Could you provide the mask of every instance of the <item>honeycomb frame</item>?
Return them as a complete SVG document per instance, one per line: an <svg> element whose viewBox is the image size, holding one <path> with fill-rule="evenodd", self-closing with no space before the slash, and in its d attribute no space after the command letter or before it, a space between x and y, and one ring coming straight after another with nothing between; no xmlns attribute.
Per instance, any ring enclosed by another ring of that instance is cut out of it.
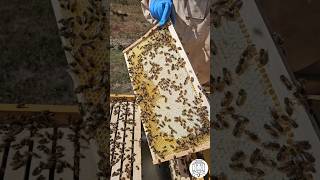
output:
<svg viewBox="0 0 320 180"><path fill-rule="evenodd" d="M179 39L174 29L173 25L169 24L161 28L157 25L149 30L145 35L123 51L127 65L134 92L137 96L136 100L138 104L142 122L147 138L154 164L156 164L207 149L210 147L209 126L209 104Z"/></svg>

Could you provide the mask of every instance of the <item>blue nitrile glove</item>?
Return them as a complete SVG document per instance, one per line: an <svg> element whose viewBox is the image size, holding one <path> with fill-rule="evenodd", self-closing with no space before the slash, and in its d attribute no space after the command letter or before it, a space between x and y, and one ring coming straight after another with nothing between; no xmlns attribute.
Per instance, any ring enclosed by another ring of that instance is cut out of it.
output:
<svg viewBox="0 0 320 180"><path fill-rule="evenodd" d="M169 19L169 16L173 24L175 23L175 14L172 0L150 0L149 8L151 13L152 17L158 21L160 26L164 26Z"/></svg>

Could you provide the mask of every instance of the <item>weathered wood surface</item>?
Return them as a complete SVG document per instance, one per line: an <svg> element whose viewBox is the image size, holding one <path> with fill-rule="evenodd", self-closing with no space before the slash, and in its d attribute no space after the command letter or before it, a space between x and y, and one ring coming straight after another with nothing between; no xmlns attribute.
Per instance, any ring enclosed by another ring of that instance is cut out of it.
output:
<svg viewBox="0 0 320 180"><path fill-rule="evenodd" d="M320 161L316 158L320 155L318 132L318 127L314 124L314 119L309 116L304 105L304 101L299 94L299 88L293 80L280 56L269 32L259 12L254 0L244 1L239 11L230 3L215 4L213 12L218 11L224 14L219 25L219 15L214 18L216 26L211 27L213 51L213 61L211 69L213 77L213 84L214 92L210 97L213 103L211 124L212 128L211 133L212 147L211 151L212 161L212 174L217 176L223 174L230 179L249 179L253 178L272 179L283 179L309 177L318 178ZM286 77L293 87L289 88L280 80L280 76ZM225 6L233 10L235 16L231 18L231 14L223 13ZM259 159L255 162L253 153L256 149ZM272 116L270 110L274 110L280 117ZM305 169L299 168L292 170L300 164L304 164ZM287 170L283 168L286 163L292 163ZM284 153L280 153L280 149L287 149ZM234 156L238 152L239 161ZM305 144L303 148L296 144ZM244 156L239 155L242 150ZM242 61L242 65L238 64Z"/></svg>

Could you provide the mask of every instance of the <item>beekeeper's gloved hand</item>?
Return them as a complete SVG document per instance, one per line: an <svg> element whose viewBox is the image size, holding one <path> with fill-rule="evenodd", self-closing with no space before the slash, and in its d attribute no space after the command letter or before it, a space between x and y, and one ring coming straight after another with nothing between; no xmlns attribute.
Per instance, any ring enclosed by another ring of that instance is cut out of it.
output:
<svg viewBox="0 0 320 180"><path fill-rule="evenodd" d="M151 13L152 17L158 21L160 26L162 26L166 24L169 19L169 17L174 25L175 21L175 14L172 0L150 0L149 8Z"/></svg>

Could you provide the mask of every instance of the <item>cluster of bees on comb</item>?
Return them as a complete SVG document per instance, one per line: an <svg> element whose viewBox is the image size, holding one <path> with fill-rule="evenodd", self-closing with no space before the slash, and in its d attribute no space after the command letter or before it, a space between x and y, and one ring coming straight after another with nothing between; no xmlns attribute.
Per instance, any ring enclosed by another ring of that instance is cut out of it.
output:
<svg viewBox="0 0 320 180"><path fill-rule="evenodd" d="M226 19L231 21L235 21L239 15L238 10L242 7L243 3L242 0L217 0L216 2L212 3L210 10L210 14L211 22L216 28L220 27L221 25L222 18L226 18Z"/></svg>
<svg viewBox="0 0 320 180"><path fill-rule="evenodd" d="M122 179L132 179L133 168L139 170L140 168L137 164L134 168L134 164L137 154L135 153L134 144L135 139L134 138L134 130L137 125L134 118L134 111L135 111L133 102L129 102L127 99L123 98L124 99L118 98L116 101L112 102L113 115L118 116L117 121L110 123L111 130L111 134L115 135L110 138L111 148L111 166L115 166L121 162L125 167L121 166L114 171L111 175L113 177L118 176ZM123 121L123 127L119 127L119 121ZM141 142L138 143L141 149ZM132 134L131 139L128 134ZM122 163L127 160L127 163ZM129 139L127 142L126 139Z"/></svg>
<svg viewBox="0 0 320 180"><path fill-rule="evenodd" d="M154 29L148 34L143 37L141 42L125 51L129 74L131 79L134 90L137 96L136 100L141 110L140 116L146 132L149 145L153 152L157 155L158 163L171 158L170 155L188 150L195 151L196 147L209 142L209 130L210 128L208 108L205 103L206 98L203 94L200 85L196 85L194 77L187 71L185 59L181 56L182 48L176 45L176 39L171 36L168 26L158 29ZM173 108L176 114L170 114L167 112L172 112ZM174 154L173 158L177 158Z"/></svg>
<svg viewBox="0 0 320 180"><path fill-rule="evenodd" d="M303 85L297 81L290 81L288 77L284 75L280 75L279 80L288 92L288 96L283 98L284 109L280 107L280 103L273 88L265 68L269 61L268 51L264 49L257 49L250 39L250 34L244 34L247 41L247 45L243 50L233 70L222 66L220 72L211 77L211 82L213 93L221 95L220 110L213 115L210 122L213 133L224 130L231 129L232 136L237 139L247 138L255 147L252 151L238 150L234 152L230 157L228 166L231 171L245 173L253 177L260 178L264 178L270 170L276 170L290 179L314 179L313 174L316 173L315 164L316 159L310 152L312 147L309 141L303 140L295 140L293 130L299 128L295 112L295 107L306 103ZM234 82L239 80L252 66L253 64L261 75L262 81L268 88L266 93L272 98L273 106L269 108L269 117L270 121L263 124L263 130L268 136L268 140L258 134L249 129L249 123L255 123L248 117L241 115L241 110L248 101L250 93L245 88L241 88L239 84ZM241 24L239 13L238 11L242 5L241 1L221 0L214 4L212 8L213 13L219 16L212 18L216 29L223 25L222 17L229 21L236 21L240 23L239 27L245 27L245 24ZM223 172L219 174L213 175L212 179L228 179L228 173ZM213 45L211 51L214 56L220 53L218 48ZM220 98L214 98L215 101Z"/></svg>
<svg viewBox="0 0 320 180"><path fill-rule="evenodd" d="M109 129L106 120L109 113L109 67L108 54L109 32L108 28L109 18L107 15L107 4L100 0L58 0L58 10L62 18L58 20L59 32L62 39L64 49L66 53L68 64L68 71L72 78L75 86L74 91L77 95L81 115L85 120L85 132L89 134L89 136L96 137L101 152L109 152ZM104 174L105 178L110 176L105 173L110 172L107 168L110 166L106 164L99 174ZM101 156L101 161L106 158L105 156ZM109 159L104 162L109 164ZM102 162L98 164L103 164Z"/></svg>
<svg viewBox="0 0 320 180"><path fill-rule="evenodd" d="M79 153L75 154L75 159L84 158L82 154L80 158L80 147L79 139L81 138L87 140L89 139L84 135L74 129L74 133L80 136L76 138L72 133L67 135L57 127L56 121L53 117L54 113L47 111L42 112L36 113L29 115L8 116L6 119L12 123L2 124L1 125L2 144L0 145L0 149L3 153L7 148L12 155L12 159L8 159L9 164L9 168L15 171L24 167L34 159L41 159L40 163L32 166L30 175L35 177L37 180L46 179L46 177L42 174L51 171L58 173L62 173L67 168L73 171L79 171L79 167L75 164L68 162L62 158L65 156L65 147L61 145L57 144L57 142L66 136L70 141L70 143L74 142L74 148L79 147ZM74 122L71 124L79 124L79 122ZM9 171L4 169L0 172L6 173L3 171ZM74 125L70 128L73 129ZM33 147L31 151L30 147Z"/></svg>

